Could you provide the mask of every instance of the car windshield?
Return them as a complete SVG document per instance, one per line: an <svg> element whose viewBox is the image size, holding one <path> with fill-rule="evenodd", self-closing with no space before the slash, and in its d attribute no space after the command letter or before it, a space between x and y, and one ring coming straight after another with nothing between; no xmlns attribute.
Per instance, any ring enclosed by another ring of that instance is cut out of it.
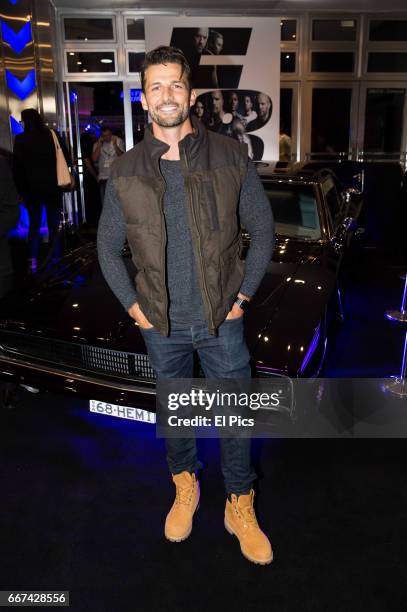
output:
<svg viewBox="0 0 407 612"><path fill-rule="evenodd" d="M270 201L273 213L276 233L289 237L308 240L320 240L321 234L317 203L314 190L312 186L304 185L298 185L286 183L265 183L264 186L266 193Z"/></svg>

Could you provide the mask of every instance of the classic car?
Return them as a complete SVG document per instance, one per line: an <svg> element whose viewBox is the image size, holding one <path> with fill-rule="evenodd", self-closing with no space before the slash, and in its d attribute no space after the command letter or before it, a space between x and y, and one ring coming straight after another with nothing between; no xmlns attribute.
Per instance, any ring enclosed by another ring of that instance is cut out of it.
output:
<svg viewBox="0 0 407 612"><path fill-rule="evenodd" d="M3 403L15 385L22 385L29 389L44 389L70 393L89 399L114 405L155 410L155 375L149 361L140 331L107 286L99 268L95 243L90 242L70 252L51 268L38 272L24 288L6 297L0 305L0 377L3 381ZM360 193L352 187L344 189L330 169L304 169L301 164L281 169L272 164L259 164L258 171L271 204L275 220L276 242L274 252L261 285L245 317L245 334L252 358L253 374L257 376L311 377L318 375L323 362L332 321L341 316L341 307L338 280L342 258L355 228L361 205ZM134 275L134 268L128 252L125 248L123 254L130 274ZM244 247L249 247L250 238L243 228Z"/></svg>

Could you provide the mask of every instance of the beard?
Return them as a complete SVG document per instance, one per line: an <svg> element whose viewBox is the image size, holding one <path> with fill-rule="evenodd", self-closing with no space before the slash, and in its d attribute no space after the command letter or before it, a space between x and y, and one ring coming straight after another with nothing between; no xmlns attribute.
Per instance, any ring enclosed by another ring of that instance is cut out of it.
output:
<svg viewBox="0 0 407 612"><path fill-rule="evenodd" d="M158 110L151 108L149 110L150 115L152 119L155 123L161 127L175 127L181 125L189 116L189 107L186 106L182 107L178 107L177 111L173 115L169 116L164 116L160 115Z"/></svg>

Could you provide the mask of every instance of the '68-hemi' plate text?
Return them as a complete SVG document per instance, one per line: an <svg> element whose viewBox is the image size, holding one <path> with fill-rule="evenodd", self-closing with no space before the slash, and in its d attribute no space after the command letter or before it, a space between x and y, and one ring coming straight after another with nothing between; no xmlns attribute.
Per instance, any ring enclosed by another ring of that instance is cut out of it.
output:
<svg viewBox="0 0 407 612"><path fill-rule="evenodd" d="M91 412L135 421L139 421L154 424L156 423L156 414L142 409L117 405L103 402L96 400L90 400L89 404Z"/></svg>

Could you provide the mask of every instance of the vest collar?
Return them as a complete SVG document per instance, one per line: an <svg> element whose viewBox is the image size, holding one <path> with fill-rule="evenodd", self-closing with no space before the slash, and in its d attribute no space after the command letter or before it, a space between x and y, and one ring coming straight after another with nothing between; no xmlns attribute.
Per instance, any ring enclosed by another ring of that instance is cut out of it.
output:
<svg viewBox="0 0 407 612"><path fill-rule="evenodd" d="M202 146L206 145L207 141L207 131L202 122L192 115L191 120L193 128L193 132L186 135L179 143L180 153L184 150L187 155L192 162L202 151ZM154 136L151 122L145 131L144 138L144 143L153 158L159 158L167 152L170 148L168 144L158 139Z"/></svg>

